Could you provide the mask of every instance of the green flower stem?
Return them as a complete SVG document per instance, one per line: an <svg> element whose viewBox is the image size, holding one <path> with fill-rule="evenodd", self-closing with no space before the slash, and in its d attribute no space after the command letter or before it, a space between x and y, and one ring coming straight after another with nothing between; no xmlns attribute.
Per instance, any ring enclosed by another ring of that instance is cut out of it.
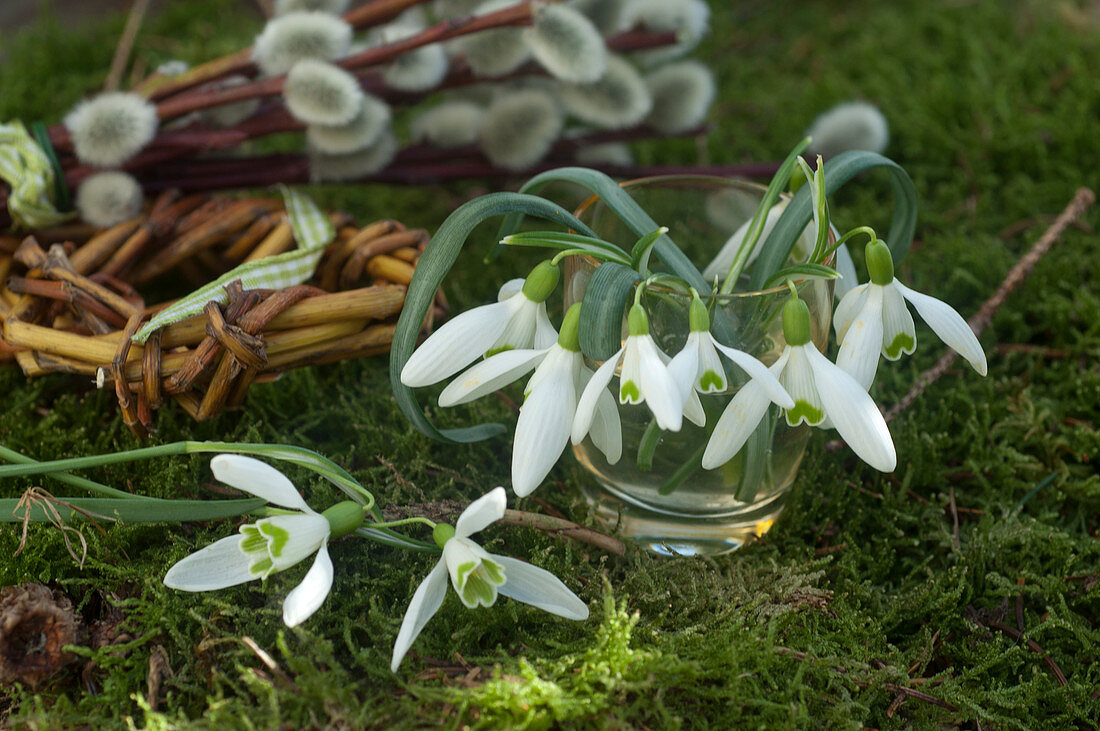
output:
<svg viewBox="0 0 1100 731"><path fill-rule="evenodd" d="M671 494L690 477L702 468L702 458L709 440L709 434L708 439L702 440L700 445L695 451L658 489L658 494L664 496Z"/></svg>
<svg viewBox="0 0 1100 731"><path fill-rule="evenodd" d="M857 235L862 234L867 235L870 241L876 240L877 236L874 230L868 226L860 226L849 231L839 238L835 244L828 250L827 254L834 252L841 245L845 243L850 239Z"/></svg>
<svg viewBox="0 0 1100 731"><path fill-rule="evenodd" d="M438 524L425 517L415 516L408 518L392 521L371 523L364 527L373 528L390 528L419 523L425 525L434 530Z"/></svg>
<svg viewBox="0 0 1100 731"><path fill-rule="evenodd" d="M136 495L81 477L62 472L53 474L53 478L60 482L106 496L128 499L151 499L144 496ZM34 459L0 445L0 459L20 465L35 466L42 464Z"/></svg>
<svg viewBox="0 0 1100 731"><path fill-rule="evenodd" d="M662 431L654 418L650 420L639 442L636 463L639 470L644 471L648 471L652 469L654 454L661 437Z"/></svg>

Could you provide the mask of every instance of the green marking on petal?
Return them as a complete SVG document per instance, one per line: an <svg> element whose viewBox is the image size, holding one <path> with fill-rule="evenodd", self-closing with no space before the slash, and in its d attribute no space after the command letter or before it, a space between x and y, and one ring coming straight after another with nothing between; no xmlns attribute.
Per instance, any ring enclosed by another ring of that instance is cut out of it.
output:
<svg viewBox="0 0 1100 731"><path fill-rule="evenodd" d="M249 573L262 578L267 576L271 571L273 567L273 561L269 558L265 558L260 560L252 562L249 566Z"/></svg>
<svg viewBox="0 0 1100 731"><path fill-rule="evenodd" d="M289 532L283 528L268 522L262 522L257 525L261 533L268 537L268 548L269 554L273 557L280 557L290 537Z"/></svg>
<svg viewBox="0 0 1100 731"><path fill-rule="evenodd" d="M699 387L701 391L708 392L712 389L718 391L724 390L725 385L724 378L711 369L707 369L699 380Z"/></svg>
<svg viewBox="0 0 1100 731"><path fill-rule="evenodd" d="M262 553L265 557L267 554L267 539L261 535L258 529L253 525L246 525L241 527L240 531L244 537L239 545L241 550L246 554L255 553Z"/></svg>
<svg viewBox="0 0 1100 731"><path fill-rule="evenodd" d="M796 425L803 417L809 424L816 424L821 422L824 418L824 412L818 408L804 400L800 399L795 401L795 407L786 411L786 418L789 425Z"/></svg>
<svg viewBox="0 0 1100 731"><path fill-rule="evenodd" d="M891 343L884 348L884 352L887 357L891 359L898 359L904 350L911 352L915 346L915 339L907 333L899 332L895 337Z"/></svg>
<svg viewBox="0 0 1100 731"><path fill-rule="evenodd" d="M637 384L631 380L627 380L620 384L620 403L637 403L641 401L641 397L640 390Z"/></svg>
<svg viewBox="0 0 1100 731"><path fill-rule="evenodd" d="M506 345L508 344L499 347L493 348L485 352L485 357L487 358L500 353L512 350L515 348L511 345Z"/></svg>
<svg viewBox="0 0 1100 731"><path fill-rule="evenodd" d="M505 582L505 577L503 567L495 562L487 559L483 559L481 568L482 568L487 580L494 585L499 586Z"/></svg>
<svg viewBox="0 0 1100 731"><path fill-rule="evenodd" d="M456 571L457 580L460 585L464 585L467 580L467 575L475 569L478 564L474 561L468 561L470 562L465 562L459 565Z"/></svg>
<svg viewBox="0 0 1100 731"><path fill-rule="evenodd" d="M479 604L486 606L491 606L495 601L495 592L491 584L475 572L469 576L462 589L462 597L466 604L475 606Z"/></svg>

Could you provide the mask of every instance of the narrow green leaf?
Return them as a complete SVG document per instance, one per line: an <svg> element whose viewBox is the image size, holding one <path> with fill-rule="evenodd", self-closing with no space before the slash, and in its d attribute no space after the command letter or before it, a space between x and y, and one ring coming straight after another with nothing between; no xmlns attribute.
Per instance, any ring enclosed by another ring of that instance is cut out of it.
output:
<svg viewBox="0 0 1100 731"><path fill-rule="evenodd" d="M439 430L426 418L413 391L400 381L400 372L415 348L421 325L438 288L461 252L472 230L485 219L504 214L533 215L589 236L595 236L590 228L560 206L536 196L519 193L496 193L477 198L456 209L438 229L419 260L398 321L391 346L390 380L398 406L414 426L426 435L442 441L455 442L479 441L504 432L505 427L498 423L482 424L461 429Z"/></svg>
<svg viewBox="0 0 1100 731"><path fill-rule="evenodd" d="M869 151L848 151L830 159L825 166L825 185L828 195L832 195L854 177L863 172L882 167L888 174L894 197L893 220L886 240L891 250L895 264L899 264L909 249L916 227L918 208L917 193L910 177L901 166L885 157ZM751 286L758 290L786 263L795 242L812 218L812 202L809 186L803 186L795 195L772 231L753 267Z"/></svg>
<svg viewBox="0 0 1100 731"><path fill-rule="evenodd" d="M579 343L582 351L590 358L597 361L606 360L619 350L622 340L622 323L625 310L635 284L643 280L641 276L635 269L609 262L598 266L586 286L582 307L582 316L579 326Z"/></svg>
<svg viewBox="0 0 1100 731"><path fill-rule="evenodd" d="M630 257L632 267L641 272L647 271L649 256L658 239L669 230L665 227L661 227L642 237L637 241L632 250Z"/></svg>
<svg viewBox="0 0 1100 731"><path fill-rule="evenodd" d="M604 261L614 261L627 265L631 263L630 259L622 249L614 245L596 238L552 231L518 233L505 237L500 243L506 246L537 247L549 247L565 250L577 249L592 255Z"/></svg>
<svg viewBox="0 0 1100 731"><path fill-rule="evenodd" d="M785 268L777 272L765 283L764 288L769 288L788 278L795 279L806 277L811 277L827 279L836 279L841 275L834 269L825 265L809 263L804 263Z"/></svg>
<svg viewBox="0 0 1100 731"><path fill-rule="evenodd" d="M79 511L86 511L93 520L115 520L132 523L200 521L226 518L248 513L266 504L262 498L254 498L227 500L174 500L148 499L134 500L110 498L57 498L68 505L52 504L64 522L71 522L73 518L86 519ZM0 523L23 522L25 513L23 508L17 509L18 499L0 499ZM30 510L30 520L34 522L49 522L51 518L40 504L35 503Z"/></svg>

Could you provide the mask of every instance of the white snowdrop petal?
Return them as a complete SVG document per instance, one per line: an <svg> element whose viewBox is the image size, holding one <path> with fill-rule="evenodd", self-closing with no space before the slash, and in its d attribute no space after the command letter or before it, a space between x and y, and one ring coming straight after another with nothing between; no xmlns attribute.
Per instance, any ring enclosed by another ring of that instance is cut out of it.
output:
<svg viewBox="0 0 1100 731"><path fill-rule="evenodd" d="M253 59L265 75L275 76L287 73L299 61L310 59L332 61L345 57L350 47L352 36L352 28L348 23L329 13L317 11L295 11L284 14L269 21L254 42Z"/></svg>
<svg viewBox="0 0 1100 731"><path fill-rule="evenodd" d="M440 381L459 371L489 350L505 329L518 304L506 300L465 311L446 322L420 345L405 364L401 372L401 382L410 387L426 386Z"/></svg>
<svg viewBox="0 0 1100 731"><path fill-rule="evenodd" d="M596 81L587 83L562 83L559 88L559 94L563 104L570 113L585 122L604 128L623 128L639 124L652 109L652 101L648 89L639 73L630 63L615 55L609 55L605 74Z"/></svg>
<svg viewBox="0 0 1100 731"><path fill-rule="evenodd" d="M287 108L295 118L307 124L336 126L350 124L362 109L364 94L355 76L333 64L311 59L306 59L296 63L288 73L282 91Z"/></svg>
<svg viewBox="0 0 1100 731"><path fill-rule="evenodd" d="M727 386L727 378L712 335L708 332L698 333L696 344L698 355L697 370L693 385L695 389L701 393L716 393L724 391Z"/></svg>
<svg viewBox="0 0 1100 731"><path fill-rule="evenodd" d="M771 370L756 358L742 351L721 344L711 336L711 341L715 348L736 364L749 375L749 377L757 382L771 401L786 409L793 408L794 404L792 397L783 387L779 380L774 376Z"/></svg>
<svg viewBox="0 0 1100 731"><path fill-rule="evenodd" d="M579 367L579 363L570 364L563 360L554 373L541 380L536 388L530 391L521 408L515 432L511 468L512 486L517 496L524 497L536 489L557 462L568 443L576 407L576 395L572 368Z"/></svg>
<svg viewBox="0 0 1100 731"><path fill-rule="evenodd" d="M137 94L120 92L106 92L78 103L64 118L64 124L69 132L75 153L81 162L100 167L113 167L121 164L145 147L153 138L157 131L158 123L156 108L150 101Z"/></svg>
<svg viewBox="0 0 1100 731"><path fill-rule="evenodd" d="M785 414L788 425L796 426L804 421L813 426L819 425L825 417L825 411L815 384L815 375L808 360L808 352L818 353L812 344L789 347L789 359L779 377L781 384L796 404L792 409L788 409Z"/></svg>
<svg viewBox="0 0 1100 731"><path fill-rule="evenodd" d="M685 346L669 361L667 368L671 379L678 389L682 401L686 402L688 395L697 384L700 370L699 355L699 349L697 343L699 333L693 331L689 333Z"/></svg>
<svg viewBox="0 0 1100 731"><path fill-rule="evenodd" d="M905 299L912 303L917 312L943 342L965 358L980 375L987 375L987 363L984 351L970 327L960 314L948 305L932 297L920 293L906 287L895 279L894 284Z"/></svg>
<svg viewBox="0 0 1100 731"><path fill-rule="evenodd" d="M537 327L537 318L540 304L533 302L521 293L521 295L513 299L512 303L516 308L505 329L489 351L495 351L506 348L528 348L533 344Z"/></svg>
<svg viewBox="0 0 1100 731"><path fill-rule="evenodd" d="M534 367L545 355L545 351L540 349L525 349L504 351L483 360L458 376L443 390L439 397L439 406L448 407L470 402L495 391L517 380Z"/></svg>
<svg viewBox="0 0 1100 731"><path fill-rule="evenodd" d="M640 385L645 400L661 428L670 431L679 431L682 425L684 404L679 397L679 391L668 372L651 337L647 335L636 337L638 341L638 366Z"/></svg>
<svg viewBox="0 0 1100 731"><path fill-rule="evenodd" d="M526 280L522 278L514 278L503 283L498 292L498 302L501 302L521 292Z"/></svg>
<svg viewBox="0 0 1100 731"><path fill-rule="evenodd" d="M836 336L837 342L843 342L848 329L857 315L865 305L869 292L870 282L852 288L844 295L834 313L833 320L833 325Z"/></svg>
<svg viewBox="0 0 1100 731"><path fill-rule="evenodd" d="M285 599L283 607L283 620L287 627L294 627L306 620L320 608L330 591L333 581L333 565L325 544L322 544L317 553L313 564L300 584L292 590Z"/></svg>
<svg viewBox="0 0 1100 731"><path fill-rule="evenodd" d="M286 532L289 537L282 546L274 547L269 543L268 548L275 571L282 571L298 563L319 549L328 538L331 528L327 519L316 513L302 515L278 515L260 519L256 524L262 535L266 535L264 525Z"/></svg>
<svg viewBox="0 0 1100 731"><path fill-rule="evenodd" d="M827 158L848 150L866 150L880 153L884 151L889 141L889 128L885 117L874 105L859 101L838 104L820 115L813 121L807 133L812 139L810 150Z"/></svg>
<svg viewBox="0 0 1100 731"><path fill-rule="evenodd" d="M448 575L445 563L441 559L418 587L407 609L395 643L391 663L391 672L395 672L413 642L426 624L439 609L445 599Z"/></svg>
<svg viewBox="0 0 1100 731"><path fill-rule="evenodd" d="M751 223L751 219L744 222L730 237L723 245L719 252L703 272L705 278L710 281L716 278L723 279L729 270L748 232ZM782 215L786 207L785 199L771 207L766 215L765 222L760 236L746 263L746 267L755 261L768 237Z"/></svg>
<svg viewBox="0 0 1100 731"><path fill-rule="evenodd" d="M734 457L756 428L768 408L770 400L757 381L751 380L740 388L723 411L706 446L702 460L702 466L706 469L714 469L724 464Z"/></svg>
<svg viewBox="0 0 1100 731"><path fill-rule="evenodd" d="M898 360L902 354L909 355L915 351L916 343L915 325L900 291L893 283L883 288L882 316L882 355L892 361Z"/></svg>
<svg viewBox="0 0 1100 731"><path fill-rule="evenodd" d="M211 459L211 469L215 479L234 488L261 498L272 504L309 513L313 513L291 481L281 472L273 466L252 457L232 454L219 454Z"/></svg>
<svg viewBox="0 0 1100 731"><path fill-rule="evenodd" d="M534 346L537 350L551 347L558 339L559 334L549 319L546 310L546 303L538 303L535 324Z"/></svg>
<svg viewBox="0 0 1100 731"><path fill-rule="evenodd" d="M535 5L533 26L523 31L523 37L536 60L555 77L570 82L592 82L601 77L606 69L607 51L600 33L590 20L576 10L564 5L540 5Z"/></svg>
<svg viewBox="0 0 1100 731"><path fill-rule="evenodd" d="M697 426L702 427L706 425L706 415L701 402L699 395L695 390L691 390L685 403L682 412L684 417Z"/></svg>
<svg viewBox="0 0 1100 731"><path fill-rule="evenodd" d="M465 538L482 530L489 525L501 519L506 509L507 495L504 488L498 486L473 502L462 512L455 524L455 536L459 538Z"/></svg>
<svg viewBox="0 0 1100 731"><path fill-rule="evenodd" d="M589 433L593 443L604 455L609 464L613 465L618 462L622 454L622 435L621 422L617 406L611 392L604 387L597 398L594 416L591 422Z"/></svg>
<svg viewBox="0 0 1100 731"><path fill-rule="evenodd" d="M891 472L896 466L896 452L886 423L876 404L857 381L810 346L804 346L806 356L813 371L825 411L841 437L864 462L883 472Z"/></svg>
<svg viewBox="0 0 1100 731"><path fill-rule="evenodd" d="M186 557L172 566L164 576L163 583L170 588L194 592L216 590L241 584L259 577L249 571L250 559L240 548L240 543L244 536L237 534L220 540Z"/></svg>
<svg viewBox="0 0 1100 731"><path fill-rule="evenodd" d="M847 328L839 349L836 365L854 378L864 390L868 389L874 381L881 352L883 348L883 286L871 285L867 291L863 307L855 314Z"/></svg>
<svg viewBox="0 0 1100 731"><path fill-rule="evenodd" d="M554 575L548 571L511 557L491 553L491 558L503 567L507 578L504 584L497 588L500 594L568 619L583 620L588 619L589 611L586 605Z"/></svg>
<svg viewBox="0 0 1100 731"><path fill-rule="evenodd" d="M120 171L106 171L91 175L79 184L76 194L76 207L84 221L99 228L107 228L135 217L141 212L143 203L143 193L140 183L130 174Z"/></svg>
<svg viewBox="0 0 1100 731"><path fill-rule="evenodd" d="M621 348L598 368L588 381L578 401L571 433L571 442L578 445L588 433L592 425L598 402L613 377L618 363L624 352Z"/></svg>

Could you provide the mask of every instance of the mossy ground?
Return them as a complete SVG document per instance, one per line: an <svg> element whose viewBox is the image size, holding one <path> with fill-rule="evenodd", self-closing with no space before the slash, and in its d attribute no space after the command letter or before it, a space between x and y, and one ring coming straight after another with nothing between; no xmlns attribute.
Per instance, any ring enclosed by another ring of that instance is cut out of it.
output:
<svg viewBox="0 0 1100 731"><path fill-rule="evenodd" d="M69 558L58 530L35 526L25 552L0 564L0 585L35 579L60 587L90 611L106 601L119 605L130 642L93 654L92 688L72 674L37 692L17 687L5 690L6 723L28 727L323 728L450 726L737 727L1095 728L1099 716L1100 480L1097 476L1100 333L1098 207L1079 229L1071 228L998 314L982 340L991 358L985 380L960 365L892 424L900 464L894 475L879 475L816 435L785 514L767 539L731 556L710 560L664 560L633 550L620 559L522 529L486 531L489 548L529 559L563 576L594 611L588 623L570 623L507 600L473 616L451 597L424 631L398 675L388 672L389 652L406 602L435 559L345 539L333 546L335 589L319 614L296 631L281 627L279 603L305 570L298 568L260 584L195 596L169 591L158 580L172 562L232 529L227 524L85 528L90 552L82 570ZM972 313L1079 186L1099 184L1100 16L1091 2L909 2L714 3L714 31L700 54L717 69L722 86L706 153L713 162L778 158L818 111L837 101L859 96L878 103L892 123L890 154L914 176L923 205L915 250L900 269L902 280ZM346 466L387 503L474 497L509 478L505 440L459 447L431 443L409 427L390 401L385 358L300 371L251 392L246 409L199 426L171 408L158 412L158 443L182 438L278 441L311 446ZM29 381L5 368L0 443L40 458L83 455L135 447L108 394L65 376ZM84 91L102 82L122 18L80 35L62 33L45 21L11 41L0 77L0 118L55 119ZM203 0L169 5L138 41L137 54L153 63L176 56L194 60L236 47L259 27L248 3ZM390 216L433 229L453 205L481 190L467 184L439 191L372 187L317 191L318 199L368 217ZM176 458L99 470L96 479L153 495L212 496L210 472L201 458ZM890 405L943 350L923 325L917 355L884 369L874 395ZM839 220L885 226L888 196L873 176L841 196ZM587 516L575 486L585 477L566 459L536 495L579 521ZM449 292L459 307L486 299L504 271L486 276L477 257L455 269ZM150 657L159 645L171 663L155 713L144 704ZM693 141L643 146L643 162L697 160ZM1063 688L1039 652L982 622L1015 626L1018 601L1026 633L1066 675ZM456 653L482 671L468 679L448 679L425 658L461 665ZM329 487L294 473L315 505L335 497ZM896 686L912 686L952 708L913 698L898 706ZM490 398L467 414L507 419L507 408ZM241 640L246 635L271 654L282 673L273 673ZM19 531L0 530L0 553L12 556ZM30 482L10 482L1 493L16 497Z"/></svg>

